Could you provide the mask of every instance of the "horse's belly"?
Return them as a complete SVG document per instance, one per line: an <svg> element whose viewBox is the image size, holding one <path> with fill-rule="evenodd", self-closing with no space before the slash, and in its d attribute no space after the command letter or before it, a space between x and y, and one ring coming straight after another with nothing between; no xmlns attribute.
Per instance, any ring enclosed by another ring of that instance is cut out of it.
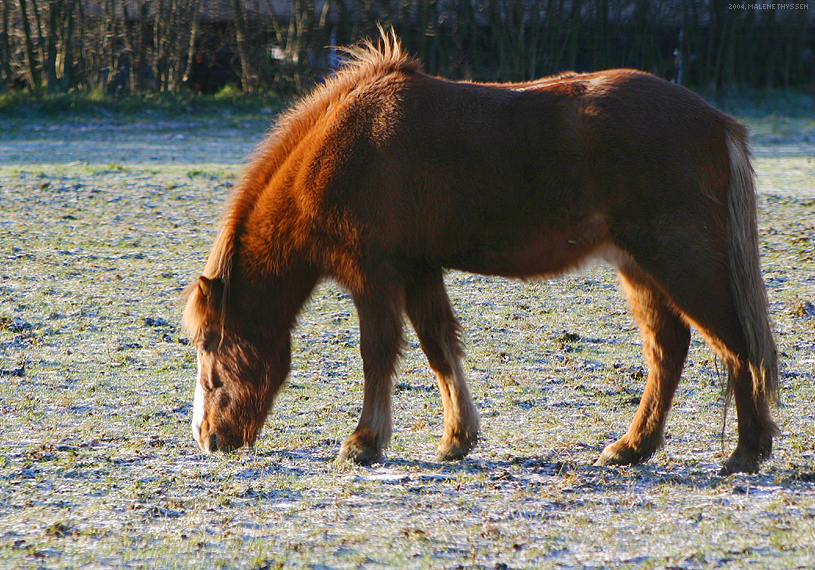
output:
<svg viewBox="0 0 815 570"><path fill-rule="evenodd" d="M504 236L482 241L478 247L469 250L466 255L457 256L449 267L477 273L517 277L529 277L559 274L574 268L596 258L614 262L617 256L616 249L612 244L603 217L595 215L582 222L557 229L548 228L514 231Z"/></svg>

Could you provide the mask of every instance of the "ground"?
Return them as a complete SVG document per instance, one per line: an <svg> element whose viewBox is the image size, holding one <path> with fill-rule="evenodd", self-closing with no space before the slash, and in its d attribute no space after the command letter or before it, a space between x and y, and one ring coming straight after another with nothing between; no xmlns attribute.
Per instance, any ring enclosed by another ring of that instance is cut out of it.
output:
<svg viewBox="0 0 815 570"><path fill-rule="evenodd" d="M215 231L215 222L244 156L262 136L274 115L214 111L200 117L142 114L125 117L106 114L75 119L0 115L0 559L4 568L612 568L810 568L815 566L815 126L810 114L769 114L757 109L742 116L754 132L762 261L781 360L781 407L774 412L782 431L773 456L757 475L719 476L718 470L735 445L734 412L724 420L721 369L698 335L694 336L686 369L668 425L666 446L645 465L620 468L591 467L602 448L625 432L644 386L641 343L612 270L599 266L559 280L528 283L452 272L447 277L451 298L463 326L471 388L482 417L482 441L467 460L447 464L433 460L441 429L441 404L433 376L411 331L394 397L395 435L385 462L364 468L334 461L341 440L353 430L361 407L362 374L356 317L348 295L331 283L322 285L304 312L294 336L293 371L254 449L223 455L201 455L189 434L196 356L179 325L181 291L201 270Z"/></svg>

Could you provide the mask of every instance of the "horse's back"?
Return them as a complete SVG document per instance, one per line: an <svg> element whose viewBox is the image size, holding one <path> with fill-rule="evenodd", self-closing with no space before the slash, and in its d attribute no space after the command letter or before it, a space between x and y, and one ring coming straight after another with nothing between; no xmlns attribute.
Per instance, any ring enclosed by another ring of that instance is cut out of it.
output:
<svg viewBox="0 0 815 570"><path fill-rule="evenodd" d="M526 276L561 272L595 252L625 242L630 220L641 219L640 227L660 223L655 219L669 214L695 216L694 202L708 197L721 202L728 177L725 132L729 119L686 89L629 69L586 74L576 74L519 85L484 85L446 81L413 72L393 72L340 101L300 150L301 183L294 190L317 224L329 250L346 249L353 238L359 262L380 263L387 258L489 273Z"/></svg>

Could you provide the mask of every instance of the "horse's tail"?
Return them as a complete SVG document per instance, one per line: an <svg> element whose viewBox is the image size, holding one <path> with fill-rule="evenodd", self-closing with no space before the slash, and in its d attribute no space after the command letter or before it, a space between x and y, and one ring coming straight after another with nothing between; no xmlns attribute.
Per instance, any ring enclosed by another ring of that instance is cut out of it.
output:
<svg viewBox="0 0 815 570"><path fill-rule="evenodd" d="M726 133L727 148L730 161L730 175L727 193L727 236L731 291L747 346L746 360L752 377L754 401L778 402L778 373L777 352L770 325L767 294L760 270L758 235L756 213L755 175L750 162L750 152L745 129L738 124L729 124ZM733 394L732 373L728 388L728 401Z"/></svg>

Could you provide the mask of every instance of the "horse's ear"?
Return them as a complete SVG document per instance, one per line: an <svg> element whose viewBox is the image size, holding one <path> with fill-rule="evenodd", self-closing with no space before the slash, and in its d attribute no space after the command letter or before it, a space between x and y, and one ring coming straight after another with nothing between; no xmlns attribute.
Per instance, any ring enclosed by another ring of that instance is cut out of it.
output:
<svg viewBox="0 0 815 570"><path fill-rule="evenodd" d="M224 288L223 280L216 278L211 279L202 275L199 276L198 285L199 293L205 300L208 305L220 305L221 299Z"/></svg>

